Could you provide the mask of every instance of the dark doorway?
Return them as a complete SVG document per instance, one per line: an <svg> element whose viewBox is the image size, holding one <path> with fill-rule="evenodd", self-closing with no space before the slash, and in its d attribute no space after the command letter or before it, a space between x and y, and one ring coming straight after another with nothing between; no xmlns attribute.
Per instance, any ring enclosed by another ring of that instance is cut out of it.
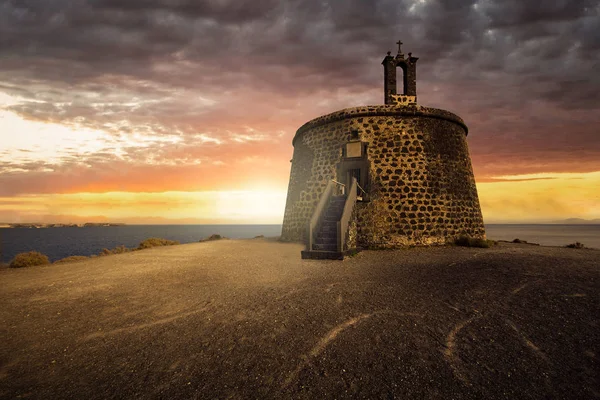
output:
<svg viewBox="0 0 600 400"><path fill-rule="evenodd" d="M362 169L359 168L355 169L349 169L347 175L347 187L350 188L352 184L352 178L356 178L358 184L362 186L361 183L361 170ZM357 186L357 195L360 195L360 188L359 190Z"/></svg>
<svg viewBox="0 0 600 400"><path fill-rule="evenodd" d="M354 140L343 145L342 150L342 157L337 167L337 180L346 185L347 191L349 190L352 184L352 178L356 178L358 184L361 188L357 188L357 196L359 201L368 201L369 181L369 172L370 164L367 155L367 143Z"/></svg>

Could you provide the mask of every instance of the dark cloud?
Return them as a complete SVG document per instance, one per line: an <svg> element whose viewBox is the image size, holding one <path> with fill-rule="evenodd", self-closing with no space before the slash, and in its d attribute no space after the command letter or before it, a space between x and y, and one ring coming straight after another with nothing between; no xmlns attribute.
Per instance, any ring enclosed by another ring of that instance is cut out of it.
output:
<svg viewBox="0 0 600 400"><path fill-rule="evenodd" d="M289 143L295 129L307 119L348 106L381 102L382 74L380 62L387 50L395 50L395 41L402 37L405 53L412 51L419 58L419 103L458 112L470 127L471 151L477 160L489 160L495 154L514 154L540 161L550 153L562 157L585 150L591 157L600 157L600 141L596 140L600 97L600 1L592 0L539 2L530 0L334 0L327 1L223 0L54 1L11 0L0 3L0 91L23 99L9 108L23 117L106 130L117 136L138 133L183 137L183 144L191 146L201 133L226 142L249 125L271 139L286 131L281 143Z"/></svg>
<svg viewBox="0 0 600 400"><path fill-rule="evenodd" d="M541 3L533 1L507 0L501 2L487 1L481 2L478 8L488 18L491 27L504 27L502 28L529 25L541 22L558 22L575 20L584 15L589 10L597 7L598 3L592 0L581 0L577 1L569 0L556 0L549 2Z"/></svg>

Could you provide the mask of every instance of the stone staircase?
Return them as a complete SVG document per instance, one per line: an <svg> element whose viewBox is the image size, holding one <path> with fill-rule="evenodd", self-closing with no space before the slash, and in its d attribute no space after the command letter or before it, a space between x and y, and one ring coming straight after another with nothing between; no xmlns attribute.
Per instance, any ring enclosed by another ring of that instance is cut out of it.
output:
<svg viewBox="0 0 600 400"><path fill-rule="evenodd" d="M336 196L332 196L323 216L320 226L315 236L312 250L302 251L302 258L309 259L343 259L343 252L338 252L337 224L342 215L346 199L346 195L340 195Z"/></svg>

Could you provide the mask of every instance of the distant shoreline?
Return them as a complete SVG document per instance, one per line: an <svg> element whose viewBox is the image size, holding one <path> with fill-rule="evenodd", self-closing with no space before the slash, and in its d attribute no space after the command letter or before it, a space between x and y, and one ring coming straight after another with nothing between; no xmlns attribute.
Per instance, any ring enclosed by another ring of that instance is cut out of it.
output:
<svg viewBox="0 0 600 400"><path fill-rule="evenodd" d="M205 223L188 223L184 224L178 223L149 223L145 224L135 223L131 224L125 223L93 223L89 222L85 223L6 223L0 222L0 229L5 228L41 228L88 227L107 227L130 226L238 226L242 225L255 226L259 226L276 225L281 226L281 224L249 224L245 223L239 224ZM589 220L571 219L569 220L542 222L494 222L484 223L486 227L489 226L578 226L600 226L600 219Z"/></svg>
<svg viewBox="0 0 600 400"><path fill-rule="evenodd" d="M74 227L100 227L121 226L125 226L125 223L89 223L77 224L73 223L69 224L55 223L56 224L36 223L0 223L0 228L51 228Z"/></svg>

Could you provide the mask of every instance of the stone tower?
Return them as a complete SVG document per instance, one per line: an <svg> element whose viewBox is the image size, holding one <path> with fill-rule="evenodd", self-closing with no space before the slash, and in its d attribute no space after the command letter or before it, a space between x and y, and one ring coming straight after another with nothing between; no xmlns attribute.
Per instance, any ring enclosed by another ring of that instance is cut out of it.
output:
<svg viewBox="0 0 600 400"><path fill-rule="evenodd" d="M394 57L389 54L383 59L384 73L384 105L365 106L345 109L313 119L298 129L292 142L294 149L282 233L282 240L306 242L308 249L302 254L330 258L343 257L344 252L357 248L392 248L405 245L444 244L462 235L485 238L485 231L466 139L468 129L461 118L450 112L418 105L416 89L416 64L418 59L410 53L405 57L398 41L398 54ZM396 75L398 67L402 69L402 93L398 94Z"/></svg>

